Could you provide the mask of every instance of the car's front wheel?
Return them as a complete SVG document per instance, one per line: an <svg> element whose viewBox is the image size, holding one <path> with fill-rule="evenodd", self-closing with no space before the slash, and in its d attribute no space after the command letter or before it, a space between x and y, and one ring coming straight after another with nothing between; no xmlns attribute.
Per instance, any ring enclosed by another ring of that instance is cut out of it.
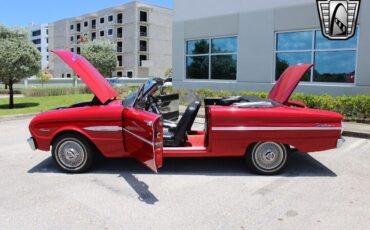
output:
<svg viewBox="0 0 370 230"><path fill-rule="evenodd" d="M77 134L71 133L67 134L60 135L53 143L52 148L52 154L53 158L56 163L64 172L73 173L81 173L87 171L92 165L94 160L95 152L94 146L85 138Z"/></svg>
<svg viewBox="0 0 370 230"><path fill-rule="evenodd" d="M267 175L273 175L278 173L282 171L286 165L288 156L286 147L282 144L274 142L259 142L254 145L248 149L246 156L246 160L249 167L254 171L260 174Z"/></svg>

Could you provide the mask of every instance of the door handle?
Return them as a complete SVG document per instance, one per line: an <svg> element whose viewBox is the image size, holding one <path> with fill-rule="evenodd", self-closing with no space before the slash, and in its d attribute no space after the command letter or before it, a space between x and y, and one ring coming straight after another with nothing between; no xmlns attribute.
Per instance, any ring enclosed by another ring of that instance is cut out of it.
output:
<svg viewBox="0 0 370 230"><path fill-rule="evenodd" d="M149 120L144 120L144 123L148 126L152 127L153 122Z"/></svg>

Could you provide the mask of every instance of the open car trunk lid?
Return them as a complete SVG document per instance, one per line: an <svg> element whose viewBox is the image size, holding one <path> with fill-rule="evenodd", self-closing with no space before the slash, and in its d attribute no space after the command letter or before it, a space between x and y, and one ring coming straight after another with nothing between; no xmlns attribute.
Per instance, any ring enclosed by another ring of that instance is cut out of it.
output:
<svg viewBox="0 0 370 230"><path fill-rule="evenodd" d="M299 82L303 76L313 65L311 64L298 64L300 65L296 65L288 67L282 74L279 79L271 90L267 98L278 102L283 104L287 103L291 95L297 86Z"/></svg>
<svg viewBox="0 0 370 230"><path fill-rule="evenodd" d="M51 52L53 52L61 58L80 78L103 104L104 104L110 99L117 97L119 95L103 76L92 64L83 57L77 54L64 50L55 50Z"/></svg>

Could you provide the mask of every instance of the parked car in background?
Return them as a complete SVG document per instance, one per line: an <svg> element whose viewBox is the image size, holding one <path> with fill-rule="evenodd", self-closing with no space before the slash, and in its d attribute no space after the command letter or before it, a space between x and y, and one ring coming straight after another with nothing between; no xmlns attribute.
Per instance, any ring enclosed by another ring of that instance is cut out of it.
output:
<svg viewBox="0 0 370 230"><path fill-rule="evenodd" d="M165 78L164 81L163 87L172 87L172 77L168 77L170 78Z"/></svg>
<svg viewBox="0 0 370 230"><path fill-rule="evenodd" d="M32 136L28 140L32 148L47 151L51 150L53 158L61 170L71 173L85 172L92 166L98 154L111 158L133 157L155 172L162 167L163 158L176 157L237 157L244 158L251 169L258 173L269 175L279 173L286 166L290 151L312 152L338 148L345 140L341 137L342 130L342 115L332 112L307 108L303 103L288 100L290 96L298 84L301 78L313 65L305 64L289 67L282 75L269 94L267 99L246 96L219 98L208 98L204 99L205 109L205 129L200 131L191 130L202 101L196 100L189 104L178 122L169 121L162 118L159 101L155 97L160 84L155 80L149 80L123 100L116 99L119 95L97 70L83 57L68 51L58 50L55 53L75 71L95 95L93 101L73 105L67 108L56 109L38 114L30 123L29 128Z"/></svg>
<svg viewBox="0 0 370 230"><path fill-rule="evenodd" d="M123 85L120 80L121 79L115 78L111 78L106 80L110 83L111 86L123 86Z"/></svg>

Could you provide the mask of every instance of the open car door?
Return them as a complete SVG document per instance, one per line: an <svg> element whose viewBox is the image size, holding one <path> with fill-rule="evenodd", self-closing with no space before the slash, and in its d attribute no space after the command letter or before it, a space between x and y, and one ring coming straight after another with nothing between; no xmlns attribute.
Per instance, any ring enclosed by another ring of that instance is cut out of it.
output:
<svg viewBox="0 0 370 230"><path fill-rule="evenodd" d="M149 168L153 171L157 173L157 169L162 166L163 158L163 131L162 122L159 115L134 108L124 108L122 116L123 116L123 129L124 147L126 152L130 155Z"/></svg>

